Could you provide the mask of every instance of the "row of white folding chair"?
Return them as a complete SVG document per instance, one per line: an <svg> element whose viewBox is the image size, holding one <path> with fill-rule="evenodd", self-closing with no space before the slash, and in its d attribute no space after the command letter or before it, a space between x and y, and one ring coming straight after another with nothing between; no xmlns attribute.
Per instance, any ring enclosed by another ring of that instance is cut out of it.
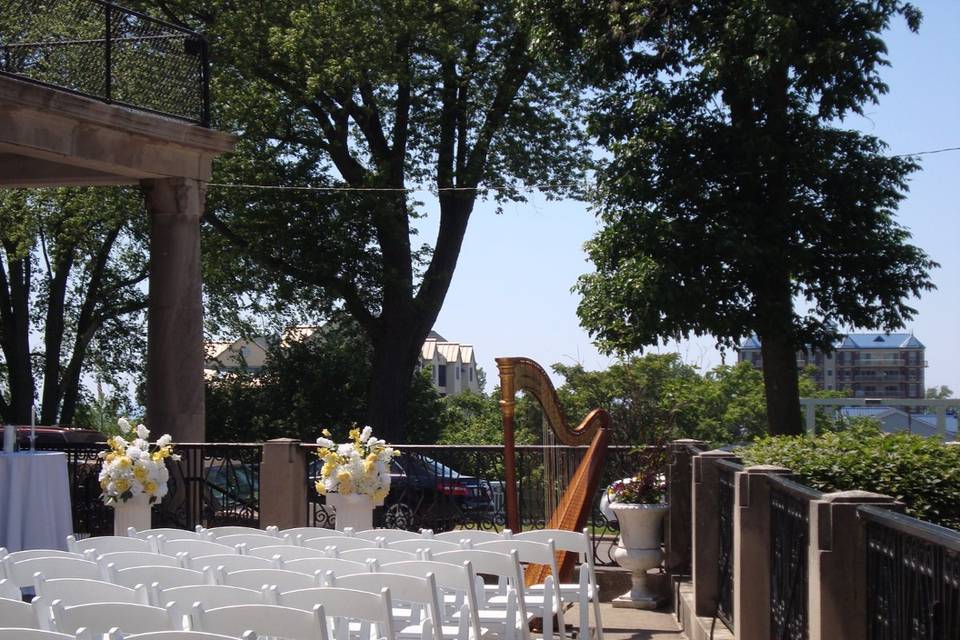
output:
<svg viewBox="0 0 960 640"><path fill-rule="evenodd" d="M219 634L195 631L162 631L128 635L117 631L113 631L107 633L107 640L237 640L237 636L230 636ZM257 640L256 634L252 631L247 631L239 638L242 640ZM37 638L37 640L45 640L42 638ZM4 640L1 636L0 640Z"/></svg>
<svg viewBox="0 0 960 640"><path fill-rule="evenodd" d="M91 640L91 636L84 630L80 633L72 635L49 631L30 628L0 627L0 640Z"/></svg>

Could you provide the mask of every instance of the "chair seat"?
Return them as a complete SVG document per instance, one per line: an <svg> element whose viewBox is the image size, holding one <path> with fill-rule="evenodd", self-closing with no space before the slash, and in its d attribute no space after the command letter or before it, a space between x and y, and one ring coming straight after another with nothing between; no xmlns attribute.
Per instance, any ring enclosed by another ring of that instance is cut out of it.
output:
<svg viewBox="0 0 960 640"><path fill-rule="evenodd" d="M396 638L409 638L419 640L422 636L423 627L419 624L405 626L396 633ZM441 625L441 632L444 638L459 638L460 626L452 625ZM490 630L481 626L480 631L480 638L487 638L490 634Z"/></svg>
<svg viewBox="0 0 960 640"><path fill-rule="evenodd" d="M580 585L577 583L563 583L559 585L562 598L566 601L579 598L580 590ZM544 587L543 583L527 587L527 592L542 592ZM587 600L593 600L594 594L594 590L591 584L588 588Z"/></svg>
<svg viewBox="0 0 960 640"><path fill-rule="evenodd" d="M503 625L506 621L506 610L490 609L481 609L477 612L481 623L494 624ZM538 616L528 611L526 617L528 623ZM453 614L452 619L456 620L460 620L460 611Z"/></svg>

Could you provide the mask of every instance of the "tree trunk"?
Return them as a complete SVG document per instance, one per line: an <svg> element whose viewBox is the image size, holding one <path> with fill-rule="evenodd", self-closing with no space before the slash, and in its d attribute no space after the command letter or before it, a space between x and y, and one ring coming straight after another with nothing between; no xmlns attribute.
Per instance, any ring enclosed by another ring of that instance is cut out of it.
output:
<svg viewBox="0 0 960 640"><path fill-rule="evenodd" d="M774 435L799 435L803 433L799 397L798 375L796 358L797 348L786 333L772 332L767 335L757 335L760 339L769 432Z"/></svg>
<svg viewBox="0 0 960 640"><path fill-rule="evenodd" d="M384 338L373 343L372 368L367 400L367 423L373 430L375 436L393 443L402 443L404 439L405 426L412 384L412 378L420 348L426 333L418 338L410 335L413 327L408 327L404 335L399 332L388 332ZM411 338L415 341L415 345L411 347Z"/></svg>
<svg viewBox="0 0 960 640"><path fill-rule="evenodd" d="M29 258L9 261L9 280L10 304L12 315L9 329L5 329L4 339L9 343L5 347L8 371L8 382L10 391L9 414L8 420L15 424L29 424L34 404L34 384L29 345L29 317L30 267Z"/></svg>

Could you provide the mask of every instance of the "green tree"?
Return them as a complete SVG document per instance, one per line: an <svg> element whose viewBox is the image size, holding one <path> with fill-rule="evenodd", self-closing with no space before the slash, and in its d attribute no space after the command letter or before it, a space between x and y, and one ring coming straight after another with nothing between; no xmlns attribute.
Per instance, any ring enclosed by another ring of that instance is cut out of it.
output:
<svg viewBox="0 0 960 640"><path fill-rule="evenodd" d="M146 216L139 191L127 188L47 189L0 192L0 418L5 422L27 424L37 397L37 380L41 385L39 424L71 424L84 397L82 375L92 373L105 382L124 387L123 374L140 372L144 349L144 312L148 301L141 285L148 277ZM31 349L31 338L41 337L39 349Z"/></svg>
<svg viewBox="0 0 960 640"><path fill-rule="evenodd" d="M926 399L948 399L953 398L953 392L947 385L941 385L938 387L933 387L927 388L925 395Z"/></svg>
<svg viewBox="0 0 960 640"><path fill-rule="evenodd" d="M236 316L238 292L248 311L309 311L318 314L341 307L362 327L373 349L365 421L387 439L402 441L411 380L423 340L433 326L449 286L469 220L478 198L490 196L500 202L524 200L521 184L549 184L548 197L576 192L569 185L581 178L589 156L577 117L580 92L572 72L573 56L557 50L556 43L565 41L555 20L562 3L523 0L374 2L287 0L239 3L228 0L153 1L170 18L203 27L211 38L220 126L243 132L238 153L219 164L217 181L348 188L360 191L295 193L216 191L206 217L222 238L209 244L208 290L213 295L222 283L221 315ZM408 189L425 182L438 192L440 226L434 241L417 246L413 221L425 211Z"/></svg>
<svg viewBox="0 0 960 640"><path fill-rule="evenodd" d="M810 347L829 350L837 338L837 325L893 330L915 315L905 298L933 288L927 271L937 265L909 242L910 234L893 219L905 192L907 176L918 167L912 159L884 156L885 145L877 138L836 127L845 116L859 113L887 90L878 73L888 63L881 34L898 15L915 31L921 14L909 4L895 0L863 1L814 0L804 3L721 0L694 3L636 0L620 3L595 35L605 71L590 128L611 157L599 172L594 201L604 227L586 246L596 271L581 277L576 287L583 297L578 312L583 323L605 351L630 352L666 339L709 334L729 346L754 331L761 340L770 433L801 433L795 353ZM807 311L794 307L801 298Z"/></svg>

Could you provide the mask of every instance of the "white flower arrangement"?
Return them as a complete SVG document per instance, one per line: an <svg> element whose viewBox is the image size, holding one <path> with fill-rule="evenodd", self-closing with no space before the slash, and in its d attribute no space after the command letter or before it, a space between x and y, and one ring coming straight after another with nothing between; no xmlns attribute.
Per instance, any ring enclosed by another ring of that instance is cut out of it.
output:
<svg viewBox="0 0 960 640"><path fill-rule="evenodd" d="M317 443L320 447L317 453L323 464L320 475L315 486L320 495L335 493L342 495L361 495L370 496L375 503L381 502L390 490L390 460L399 453L383 441L372 436L372 429L368 426L362 429L354 428L349 433L352 442L337 445L331 439L329 430L323 430L323 437L317 438Z"/></svg>
<svg viewBox="0 0 960 640"><path fill-rule="evenodd" d="M163 435L152 445L148 440L150 432L142 423L135 428L124 418L120 418L117 424L124 435L136 435L129 440L119 435L107 439L110 451L100 452L99 457L103 459L99 480L102 491L101 498L106 505L124 502L141 493L148 495L150 504L160 501L167 493L169 474L165 464L165 459L179 460L180 456L173 454L172 437L168 434Z"/></svg>

